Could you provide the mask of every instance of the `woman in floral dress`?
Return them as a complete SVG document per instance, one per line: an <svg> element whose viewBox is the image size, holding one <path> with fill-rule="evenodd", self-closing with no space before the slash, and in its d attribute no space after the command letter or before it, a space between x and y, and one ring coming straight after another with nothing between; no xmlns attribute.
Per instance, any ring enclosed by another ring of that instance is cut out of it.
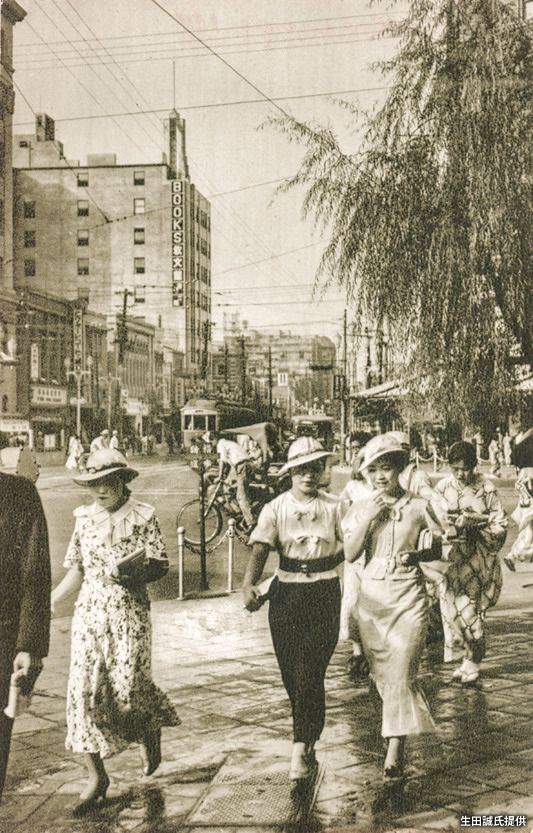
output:
<svg viewBox="0 0 533 833"><path fill-rule="evenodd" d="M448 558L450 565L441 589L441 607L445 640L445 662L462 659L462 665L453 673L453 679L465 685L474 684L479 676L479 666L485 654L484 621L486 611L498 601L502 584L502 572L498 553L505 542L508 520L494 485L475 471L477 456L473 445L465 441L453 444L449 452L450 474L437 483L433 503L435 510L448 529L448 539L452 545Z"/></svg>
<svg viewBox="0 0 533 833"><path fill-rule="evenodd" d="M75 482L88 487L94 499L94 504L80 506L75 511L75 530L68 548L64 565L68 572L52 594L53 604L73 592L80 590L72 622L72 647L67 699L67 732L66 747L85 756L89 779L76 812L80 816L104 797L110 782L102 759L125 749L132 741L140 743L144 774L151 775L161 762L161 727L179 725L179 719L168 697L154 685L151 676L151 642L150 605L146 584L163 576L169 569L159 525L152 507L133 499L126 484L138 474L117 450L101 449L89 455L86 473L75 478ZM134 552L136 557L128 562L119 563Z"/></svg>

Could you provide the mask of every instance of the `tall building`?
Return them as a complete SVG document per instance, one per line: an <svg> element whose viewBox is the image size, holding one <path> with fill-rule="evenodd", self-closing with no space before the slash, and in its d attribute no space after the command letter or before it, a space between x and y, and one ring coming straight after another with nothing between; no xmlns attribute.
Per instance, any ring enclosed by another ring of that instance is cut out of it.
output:
<svg viewBox="0 0 533 833"><path fill-rule="evenodd" d="M16 24L24 19L26 12L13 0L1 0L0 5L0 210L0 434L29 430L29 425L17 405L17 346L18 324L18 300L13 287L13 181L12 158L12 127L14 107L13 62L13 31Z"/></svg>
<svg viewBox="0 0 533 833"><path fill-rule="evenodd" d="M184 373L194 379L205 375L210 349L211 281L211 246L210 205L190 181L186 154L185 121L173 110L165 125L169 153L160 163L119 165L114 154L88 155L86 166L65 157L63 145L55 139L55 122L45 114L38 115L34 134L14 136L15 193L14 286L52 293L68 299L88 298L91 309L104 314L116 313L142 319L163 331L163 346L184 352Z"/></svg>

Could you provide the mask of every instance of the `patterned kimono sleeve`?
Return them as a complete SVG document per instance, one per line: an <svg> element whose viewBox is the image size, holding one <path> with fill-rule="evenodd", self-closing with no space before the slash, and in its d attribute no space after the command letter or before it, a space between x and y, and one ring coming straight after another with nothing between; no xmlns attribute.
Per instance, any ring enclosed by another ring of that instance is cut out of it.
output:
<svg viewBox="0 0 533 833"><path fill-rule="evenodd" d="M447 485L447 478L445 478L436 484L430 503L431 508L438 519L439 523L442 523L445 519L447 514L450 509L448 501L445 492Z"/></svg>
<svg viewBox="0 0 533 833"><path fill-rule="evenodd" d="M488 522L487 526L483 531L483 537L492 550L496 551L500 550L504 543L506 538L508 525L508 518L503 506L502 502L495 488L490 484L485 493L485 497L488 513Z"/></svg>
<svg viewBox="0 0 533 833"><path fill-rule="evenodd" d="M82 555L80 529L80 519L76 518L75 527L74 531L68 546L63 565L64 569L76 569L81 571L83 569L82 560Z"/></svg>

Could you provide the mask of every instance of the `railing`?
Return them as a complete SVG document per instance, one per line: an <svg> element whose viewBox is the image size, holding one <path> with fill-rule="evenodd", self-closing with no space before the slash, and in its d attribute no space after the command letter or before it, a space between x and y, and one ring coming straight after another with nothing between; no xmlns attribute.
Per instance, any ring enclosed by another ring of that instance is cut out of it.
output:
<svg viewBox="0 0 533 833"><path fill-rule="evenodd" d="M229 595L234 591L233 582L234 560L234 548L235 538L237 537L235 520L231 517L228 521L228 527L226 531L214 547L210 548L210 553L219 548L227 539L228 543L227 568L227 582L226 591ZM185 597L184 591L185 561L185 547L197 554L198 549L187 544L185 537L185 528L181 526L177 528L178 542L178 600L183 600Z"/></svg>

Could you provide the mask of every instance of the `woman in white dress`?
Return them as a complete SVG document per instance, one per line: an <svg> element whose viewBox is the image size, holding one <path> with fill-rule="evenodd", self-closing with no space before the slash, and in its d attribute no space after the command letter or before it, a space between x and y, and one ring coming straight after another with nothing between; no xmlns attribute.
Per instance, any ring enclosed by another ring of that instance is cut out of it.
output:
<svg viewBox="0 0 533 833"><path fill-rule="evenodd" d="M363 556L357 613L364 653L369 663L371 677L383 702L382 733L388 744L384 768L385 778L393 778L402 775L405 738L409 735L435 731L426 700L417 683L417 672L426 636L428 606L424 579L429 571L422 572L422 558L438 559L438 555L418 551L420 534L425 528L440 532L440 526L428 502L401 487L399 480L405 461L405 453L397 439L386 434L374 438L366 445L362 466L373 489L372 493L352 505L353 528L345 537L345 557L350 563Z"/></svg>
<svg viewBox="0 0 533 833"><path fill-rule="evenodd" d="M315 438L301 437L290 445L287 464L279 472L280 476L289 471L292 479L291 489L281 494L263 508L250 539L253 549L246 571L243 586L244 603L249 611L257 610L261 603L261 593L257 586L270 551L277 550L280 559L275 581L276 590L270 594L269 621L273 643L283 682L291 703L293 722L293 750L290 771L291 781L308 778L316 762L314 748L324 726L325 716L325 673L338 640L341 598L340 583L336 568L343 559L340 520L340 502L319 489L326 459L330 455Z"/></svg>
<svg viewBox="0 0 533 833"><path fill-rule="evenodd" d="M64 566L69 570L52 594L52 605L71 593L79 590L72 622L72 646L67 698L67 748L84 755L89 777L75 814L83 815L105 797L109 783L103 759L124 749L133 741L140 743L144 775L151 775L161 762L161 727L179 725L179 719L167 696L154 685L151 675L151 640L150 603L145 584L163 576L169 569L159 525L152 507L133 499L126 484L138 474L117 450L101 449L88 456L86 473L75 478L75 482L88 487L95 503L75 509L75 529L67 551Z"/></svg>

